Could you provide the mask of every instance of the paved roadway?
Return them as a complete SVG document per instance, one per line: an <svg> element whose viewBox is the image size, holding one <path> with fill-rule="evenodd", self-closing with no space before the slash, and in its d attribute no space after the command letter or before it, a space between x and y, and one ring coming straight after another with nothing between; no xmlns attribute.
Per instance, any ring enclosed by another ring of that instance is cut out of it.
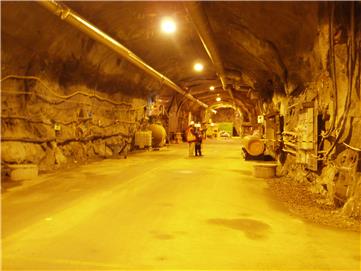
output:
<svg viewBox="0 0 361 271"><path fill-rule="evenodd" d="M140 269L340 269L360 270L360 237L357 233L337 230L307 223L289 213L266 191L267 185L264 180L253 178L251 164L240 159L240 148L237 142L215 142L205 141L203 158L187 158L187 144L174 145L159 151L138 153L121 160L112 159L91 163L77 168L44 175L37 179L5 191L2 196L2 239L3 269L31 269L94 270L135 268Z"/></svg>

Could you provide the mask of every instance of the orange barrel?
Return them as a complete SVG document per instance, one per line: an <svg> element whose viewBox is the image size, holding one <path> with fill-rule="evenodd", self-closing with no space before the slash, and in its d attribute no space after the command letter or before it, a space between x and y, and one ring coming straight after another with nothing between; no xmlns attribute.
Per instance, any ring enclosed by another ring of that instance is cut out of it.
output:
<svg viewBox="0 0 361 271"><path fill-rule="evenodd" d="M243 146L250 155L254 156L258 156L264 153L265 149L265 145L263 141L259 136L249 135L250 136L245 136L243 139Z"/></svg>
<svg viewBox="0 0 361 271"><path fill-rule="evenodd" d="M164 146L166 139L166 132L164 128L161 124L151 124L148 129L152 131L152 143L153 147L159 147Z"/></svg>

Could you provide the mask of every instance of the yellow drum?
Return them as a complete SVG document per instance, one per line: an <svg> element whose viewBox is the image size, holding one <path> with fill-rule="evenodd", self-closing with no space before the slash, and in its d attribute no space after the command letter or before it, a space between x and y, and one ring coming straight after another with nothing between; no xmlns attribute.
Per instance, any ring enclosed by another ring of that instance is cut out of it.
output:
<svg viewBox="0 0 361 271"><path fill-rule="evenodd" d="M165 145L166 139L166 132L164 128L161 124L151 124L148 129L152 131L152 143L153 147L161 147Z"/></svg>
<svg viewBox="0 0 361 271"><path fill-rule="evenodd" d="M265 149L265 145L263 141L260 137L252 135L248 136L245 136L243 139L243 146L250 155L254 156L258 156L264 153Z"/></svg>

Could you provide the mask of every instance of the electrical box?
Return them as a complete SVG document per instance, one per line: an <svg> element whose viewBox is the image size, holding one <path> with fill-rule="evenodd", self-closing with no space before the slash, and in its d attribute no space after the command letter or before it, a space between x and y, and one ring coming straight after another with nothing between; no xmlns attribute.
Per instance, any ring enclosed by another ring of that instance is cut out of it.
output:
<svg viewBox="0 0 361 271"><path fill-rule="evenodd" d="M60 124L56 123L54 125L54 130L56 131L60 131L61 129L61 128Z"/></svg>
<svg viewBox="0 0 361 271"><path fill-rule="evenodd" d="M298 140L299 146L298 144L299 149L306 150L313 150L314 148L314 115L313 108L306 108L302 110L301 109L299 116L299 122L298 120L299 126L298 127L299 133Z"/></svg>
<svg viewBox="0 0 361 271"><path fill-rule="evenodd" d="M313 101L309 101L311 102L297 103L288 106L287 113L285 117L285 131L283 131L283 141L284 145L283 150L288 153L296 157L296 162L304 165L309 170L317 171L318 165L318 119L317 102Z"/></svg>

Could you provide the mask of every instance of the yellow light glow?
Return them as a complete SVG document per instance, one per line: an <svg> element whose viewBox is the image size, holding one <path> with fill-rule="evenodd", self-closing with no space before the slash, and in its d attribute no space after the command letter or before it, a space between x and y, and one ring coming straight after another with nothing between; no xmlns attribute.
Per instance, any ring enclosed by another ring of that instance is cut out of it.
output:
<svg viewBox="0 0 361 271"><path fill-rule="evenodd" d="M221 99L222 98L218 97L216 99L217 102L221 101Z"/></svg>
<svg viewBox="0 0 361 271"><path fill-rule="evenodd" d="M214 91L215 87L214 86L210 86L209 89L212 91Z"/></svg>
<svg viewBox="0 0 361 271"><path fill-rule="evenodd" d="M176 30L176 25L174 21L172 19L168 18L164 18L161 23L161 27L163 32L168 33L174 33Z"/></svg>
<svg viewBox="0 0 361 271"><path fill-rule="evenodd" d="M203 66L201 63L196 63L194 66L194 70L200 72L198 71L202 71L204 67Z"/></svg>

